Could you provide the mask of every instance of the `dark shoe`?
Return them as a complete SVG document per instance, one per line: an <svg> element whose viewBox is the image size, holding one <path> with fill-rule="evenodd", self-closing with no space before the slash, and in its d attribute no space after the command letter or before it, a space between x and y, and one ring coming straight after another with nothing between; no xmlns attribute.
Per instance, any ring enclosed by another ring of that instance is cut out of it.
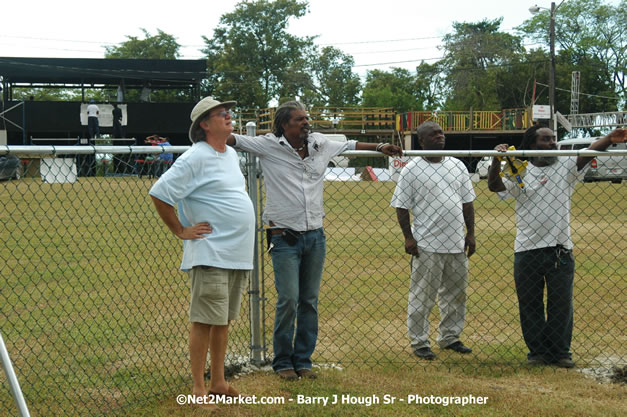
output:
<svg viewBox="0 0 627 417"><path fill-rule="evenodd" d="M561 358L551 363L554 365L561 368L573 368L575 367L575 363L569 358Z"/></svg>
<svg viewBox="0 0 627 417"><path fill-rule="evenodd" d="M528 358L527 365L534 366L542 366L547 365L547 363L545 359L543 357L539 356L535 356Z"/></svg>
<svg viewBox="0 0 627 417"><path fill-rule="evenodd" d="M446 349L452 350L454 351L463 354L467 354L472 352L472 349L466 346L460 341L457 341L443 348Z"/></svg>
<svg viewBox="0 0 627 417"><path fill-rule="evenodd" d="M434 353L430 348L431 347L422 347L424 348L415 349L414 352L415 355L422 359L429 360L433 360L437 357Z"/></svg>
<svg viewBox="0 0 627 417"><path fill-rule="evenodd" d="M282 370L277 372L277 373L281 379L289 381L295 381L299 379L298 375L296 373L293 369L285 369L287 370Z"/></svg>
<svg viewBox="0 0 627 417"><path fill-rule="evenodd" d="M301 369L295 372L299 375L298 376L302 378L315 379L317 378L317 376L312 370L308 369L304 368L306 369Z"/></svg>

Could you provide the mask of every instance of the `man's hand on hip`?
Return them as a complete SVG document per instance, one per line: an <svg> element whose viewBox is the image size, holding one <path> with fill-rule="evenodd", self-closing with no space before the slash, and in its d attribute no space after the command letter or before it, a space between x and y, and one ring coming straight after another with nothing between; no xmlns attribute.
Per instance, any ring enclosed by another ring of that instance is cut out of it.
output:
<svg viewBox="0 0 627 417"><path fill-rule="evenodd" d="M204 238L206 234L210 234L212 231L211 225L207 222L203 222L189 227L183 227L182 231L176 234L181 240L189 240L200 239Z"/></svg>

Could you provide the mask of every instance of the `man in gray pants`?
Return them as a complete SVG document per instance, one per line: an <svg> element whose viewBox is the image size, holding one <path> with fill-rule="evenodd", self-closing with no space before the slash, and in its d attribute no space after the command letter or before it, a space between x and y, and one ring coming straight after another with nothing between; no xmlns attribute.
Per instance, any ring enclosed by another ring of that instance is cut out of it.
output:
<svg viewBox="0 0 627 417"><path fill-rule="evenodd" d="M411 345L415 355L422 359L433 360L436 356L431 349L428 337L430 313L438 296L441 318L438 342L442 348L465 354L473 351L459 340L464 327L466 293L468 269L468 259L475 251L474 222L474 201L475 195L467 168L461 161L455 158L437 156L412 159L402 170L391 204L396 209L398 221L405 239L405 251L413 256L410 288L408 300L408 328ZM418 129L419 142L424 150L442 150L446 141L441 127L436 122L425 122ZM413 215L413 228L410 224L409 209Z"/></svg>

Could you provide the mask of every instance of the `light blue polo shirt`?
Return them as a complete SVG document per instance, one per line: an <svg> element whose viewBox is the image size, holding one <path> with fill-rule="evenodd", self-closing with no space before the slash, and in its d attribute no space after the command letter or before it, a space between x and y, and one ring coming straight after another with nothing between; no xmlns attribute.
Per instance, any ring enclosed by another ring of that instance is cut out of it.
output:
<svg viewBox="0 0 627 417"><path fill-rule="evenodd" d="M203 222L209 222L213 231L203 239L183 240L184 250L181 269L185 271L197 265L204 265L227 269L251 270L253 265L253 253L255 222L254 208L245 188L245 180L239 168L239 160L235 151L227 146L226 152L220 153L205 142L198 142L179 157L168 171L162 175L149 192L154 197L170 205L179 207L179 217L182 225L186 227Z"/></svg>

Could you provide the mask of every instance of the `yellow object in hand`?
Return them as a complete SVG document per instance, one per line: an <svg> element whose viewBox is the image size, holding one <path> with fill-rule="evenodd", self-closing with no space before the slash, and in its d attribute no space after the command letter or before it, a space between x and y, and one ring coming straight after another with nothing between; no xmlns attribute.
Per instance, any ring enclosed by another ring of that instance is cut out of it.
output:
<svg viewBox="0 0 627 417"><path fill-rule="evenodd" d="M522 178L528 164L528 161L523 161L512 157L504 156L503 157L499 156L499 160L505 162L500 173L500 176L516 181L520 188L524 190L525 188ZM515 151L516 149L513 145L508 148L509 151Z"/></svg>

